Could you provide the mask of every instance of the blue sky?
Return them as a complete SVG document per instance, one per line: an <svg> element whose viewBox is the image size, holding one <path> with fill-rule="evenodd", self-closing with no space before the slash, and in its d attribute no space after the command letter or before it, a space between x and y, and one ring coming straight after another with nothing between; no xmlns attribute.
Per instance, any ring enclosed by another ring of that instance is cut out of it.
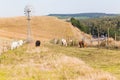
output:
<svg viewBox="0 0 120 80"><path fill-rule="evenodd" d="M120 14L120 0L0 0L0 17L4 17L19 16L24 16L24 9L26 5L32 5L33 9L33 13L31 14L36 15L45 15L53 13L60 13L64 14L71 13L78 13L93 12L97 12L112 13L116 13Z"/></svg>

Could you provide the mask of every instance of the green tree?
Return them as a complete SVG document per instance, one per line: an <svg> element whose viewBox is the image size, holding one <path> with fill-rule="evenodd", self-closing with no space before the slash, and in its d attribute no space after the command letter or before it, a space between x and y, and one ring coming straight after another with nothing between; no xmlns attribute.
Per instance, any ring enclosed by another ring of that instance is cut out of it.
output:
<svg viewBox="0 0 120 80"><path fill-rule="evenodd" d="M77 27L80 28L81 26L79 20L74 19L76 18L71 18L71 20L70 20L72 25Z"/></svg>
<svg viewBox="0 0 120 80"><path fill-rule="evenodd" d="M74 18L73 19L72 17L70 21L72 25L80 29L80 30L86 32L84 33L89 33L89 29L88 26L83 26L80 22L80 21Z"/></svg>

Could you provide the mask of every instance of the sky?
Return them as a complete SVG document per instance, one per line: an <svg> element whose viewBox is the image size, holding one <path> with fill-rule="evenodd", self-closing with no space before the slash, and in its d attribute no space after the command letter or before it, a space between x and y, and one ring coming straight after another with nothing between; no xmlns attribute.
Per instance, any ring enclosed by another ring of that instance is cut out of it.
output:
<svg viewBox="0 0 120 80"><path fill-rule="evenodd" d="M0 0L0 17L4 17L21 16L25 16L24 13L24 9L26 5L31 5L32 9L32 15L37 16L39 16L51 14L65 14L82 13L96 12L109 13L113 13L120 14L120 0Z"/></svg>

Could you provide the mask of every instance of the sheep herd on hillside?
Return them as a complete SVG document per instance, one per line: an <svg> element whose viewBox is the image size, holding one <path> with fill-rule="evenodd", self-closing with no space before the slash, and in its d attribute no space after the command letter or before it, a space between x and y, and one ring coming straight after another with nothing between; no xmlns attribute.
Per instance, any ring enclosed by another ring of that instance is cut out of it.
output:
<svg viewBox="0 0 120 80"><path fill-rule="evenodd" d="M26 43L28 42L25 40L15 40L13 41L0 41L0 46L1 44L0 49L0 54L9 50L13 50L18 48L25 44ZM40 40L36 40L35 45L35 47L39 47L41 45L41 41Z"/></svg>
<svg viewBox="0 0 120 80"><path fill-rule="evenodd" d="M22 40L18 40L20 41L14 41L12 42L10 47L11 49L12 50L17 48L23 45L24 43L24 41Z"/></svg>
<svg viewBox="0 0 120 80"><path fill-rule="evenodd" d="M0 49L0 54L3 52L5 52L9 50L13 50L21 46L26 42L22 40L17 40L19 41L1 41L0 46L1 44Z"/></svg>
<svg viewBox="0 0 120 80"><path fill-rule="evenodd" d="M63 46L77 46L81 48L84 48L88 46L96 46L97 45L98 47L98 41L92 40L88 40L88 42L86 38L85 40L84 38L80 40L70 39L63 39L65 38L59 39L55 38L52 40L50 41L55 44L59 44ZM27 42L26 40L16 40L18 41L14 41L10 42L7 46L6 43L2 46L0 46L0 55L3 51L4 52L8 50L13 50L21 46ZM41 45L41 41L40 40L36 40L35 43L35 47L39 47ZM115 46L113 44L115 43L113 39L109 39L107 42L108 42L110 47L110 45ZM106 41L104 40L103 39L100 43L100 46L106 46Z"/></svg>
<svg viewBox="0 0 120 80"><path fill-rule="evenodd" d="M84 37L85 38L80 39L82 40L68 39L63 39L65 38L59 39L55 38L52 40L51 41L52 43L57 44L64 46L77 46L81 48L90 47L98 47L111 48L111 49L115 48L117 48L115 49L120 48L120 42L116 41L112 38L105 39L107 38L93 39L95 38L88 39Z"/></svg>
<svg viewBox="0 0 120 80"><path fill-rule="evenodd" d="M81 48L87 47L86 46L86 42L85 44L84 40L78 41L70 39L71 40L67 40L63 38L61 39L56 39L56 38L51 41L51 42L55 44L59 44L63 46L77 46L77 45Z"/></svg>

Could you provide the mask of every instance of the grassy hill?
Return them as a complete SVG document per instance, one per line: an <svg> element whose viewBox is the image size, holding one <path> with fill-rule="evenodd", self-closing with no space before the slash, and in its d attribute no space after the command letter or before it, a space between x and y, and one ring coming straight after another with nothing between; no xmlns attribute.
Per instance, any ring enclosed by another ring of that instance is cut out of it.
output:
<svg viewBox="0 0 120 80"><path fill-rule="evenodd" d="M32 37L34 39L49 40L56 37L62 38L63 36L63 38L70 37L74 36L74 35L71 28L71 24L58 19L54 17L41 16L43 17L32 17L31 20ZM21 39L26 39L27 35L26 37L27 33L27 21L25 17L15 17L11 18L0 18L0 37L7 37L13 39L18 39L23 38Z"/></svg>
<svg viewBox="0 0 120 80"><path fill-rule="evenodd" d="M47 42L54 38L64 38L73 37L79 40L81 38L85 35L86 37L90 38L90 36L82 32L75 27L74 27L69 23L62 20L60 20L55 17L42 16L40 17L32 17L31 23L32 33L32 37L34 40L39 39L43 42L42 43L41 47L37 47L37 49L34 45L34 43L28 44L26 44L19 48L14 50L9 50L5 52L0 55L0 80L82 80L116 80L115 76L116 77L120 80L120 76L119 67L120 69L119 62L119 55L120 51L102 49L92 48L88 48L68 47L63 47L59 45L54 45ZM7 41L15 39L26 39L27 25L27 21L25 17L14 17L12 18L0 18L0 41L4 41L5 40Z"/></svg>
<svg viewBox="0 0 120 80"><path fill-rule="evenodd" d="M32 17L30 22L31 26L31 34L32 34L31 36L33 40L38 40L36 39L43 41L41 42L45 41L49 41L53 39L53 38L57 38L59 39L63 38L68 39L74 39L81 40L85 35L86 39L90 39L91 37L90 35L86 34L78 29L78 28L72 26L71 23L67 22L63 20L61 20L55 17L45 16L34 16L36 17ZM7 39L5 38L13 40L26 39L27 37L27 27L28 23L26 17L13 17L9 18L0 18L0 38L1 40L3 39Z"/></svg>

